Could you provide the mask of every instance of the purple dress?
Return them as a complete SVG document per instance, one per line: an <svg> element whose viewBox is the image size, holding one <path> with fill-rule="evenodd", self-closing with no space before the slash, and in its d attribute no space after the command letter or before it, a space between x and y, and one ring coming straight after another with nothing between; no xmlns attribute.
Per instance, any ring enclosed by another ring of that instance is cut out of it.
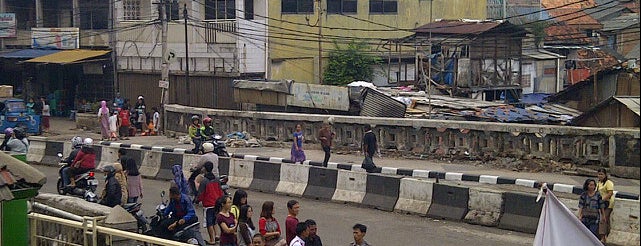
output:
<svg viewBox="0 0 641 246"><path fill-rule="evenodd" d="M294 132L293 136L294 140L291 149L291 158L290 156L291 161L295 162L303 163L306 159L306 157L303 148L302 150L303 137L303 133L301 132ZM296 145L298 145L298 150L296 150Z"/></svg>
<svg viewBox="0 0 641 246"><path fill-rule="evenodd" d="M99 110L99 114L101 126L101 132L102 138L107 138L107 140L110 136L109 131L109 110L107 109L100 108Z"/></svg>

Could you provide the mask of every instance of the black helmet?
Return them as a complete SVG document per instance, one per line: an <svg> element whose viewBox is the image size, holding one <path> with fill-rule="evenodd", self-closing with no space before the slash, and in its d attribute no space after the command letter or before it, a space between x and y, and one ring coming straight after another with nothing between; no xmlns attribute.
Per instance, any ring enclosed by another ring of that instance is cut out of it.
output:
<svg viewBox="0 0 641 246"><path fill-rule="evenodd" d="M15 135L16 138L21 139L25 137L26 137L26 133L22 128L18 127L17 127L13 129L13 131Z"/></svg>
<svg viewBox="0 0 641 246"><path fill-rule="evenodd" d="M103 166L102 171L107 173L110 174L115 173L116 171L115 167L112 165L108 165L104 167Z"/></svg>

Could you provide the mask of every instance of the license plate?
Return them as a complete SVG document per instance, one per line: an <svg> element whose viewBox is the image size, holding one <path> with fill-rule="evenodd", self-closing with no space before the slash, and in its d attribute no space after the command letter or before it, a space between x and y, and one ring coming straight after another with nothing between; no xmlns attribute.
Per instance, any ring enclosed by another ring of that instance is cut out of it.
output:
<svg viewBox="0 0 641 246"><path fill-rule="evenodd" d="M98 180L94 179L89 180L87 181L88 183L88 185L94 186L93 185L97 186L98 184Z"/></svg>

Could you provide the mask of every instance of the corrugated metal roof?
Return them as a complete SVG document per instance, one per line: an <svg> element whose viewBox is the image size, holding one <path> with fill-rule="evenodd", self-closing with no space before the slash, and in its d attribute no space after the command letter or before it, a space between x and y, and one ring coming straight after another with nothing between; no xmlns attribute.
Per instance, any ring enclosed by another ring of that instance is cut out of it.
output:
<svg viewBox="0 0 641 246"><path fill-rule="evenodd" d="M32 58L53 54L61 51L59 50L54 50L32 49L24 49L22 50L18 50L1 54L0 53L0 58L10 58L17 59L24 58L22 59L28 58Z"/></svg>
<svg viewBox="0 0 641 246"><path fill-rule="evenodd" d="M523 55L534 59L544 60L561 58L565 58L566 57L555 53L543 50L527 50L523 52Z"/></svg>
<svg viewBox="0 0 641 246"><path fill-rule="evenodd" d="M558 9L552 9L546 10L553 18L554 16L554 21L560 22L564 22L570 25L601 25L597 20L583 12L581 8L560 8Z"/></svg>
<svg viewBox="0 0 641 246"><path fill-rule="evenodd" d="M625 56L625 58L630 59L632 58L639 59L641 55L639 54L641 53L640 44L638 40L637 42L633 49L628 52Z"/></svg>
<svg viewBox="0 0 641 246"><path fill-rule="evenodd" d="M241 80L233 80L233 88L244 89L263 91L270 91L283 93L290 94L290 90L292 82L290 81L263 81Z"/></svg>
<svg viewBox="0 0 641 246"><path fill-rule="evenodd" d="M632 111L639 116L641 116L641 110L640 101L640 97L636 96L638 97L614 97L614 99L625 105Z"/></svg>
<svg viewBox="0 0 641 246"><path fill-rule="evenodd" d="M68 64L86 59L104 55L110 52L105 50L89 50L77 49L75 50L67 50L61 51L57 53L39 57L35 58L26 61L24 62L43 63Z"/></svg>
<svg viewBox="0 0 641 246"><path fill-rule="evenodd" d="M362 93L363 93L363 101L360 114L361 116L376 117L380 117L403 118L405 115L407 105L383 93L373 89L369 88L365 88Z"/></svg>
<svg viewBox="0 0 641 246"><path fill-rule="evenodd" d="M469 20L439 20L441 21L432 22L414 29L416 33L446 34L479 34L493 29L499 26L502 26L501 31L508 33L514 33L514 29L518 29L521 30L521 28L508 22L484 20L483 21ZM525 35L524 31L522 34L521 37Z"/></svg>
<svg viewBox="0 0 641 246"><path fill-rule="evenodd" d="M635 25L639 25L639 14L629 14L625 15L622 15L618 17L611 20L605 21L603 23L603 27L602 31L612 31L624 29L631 27Z"/></svg>

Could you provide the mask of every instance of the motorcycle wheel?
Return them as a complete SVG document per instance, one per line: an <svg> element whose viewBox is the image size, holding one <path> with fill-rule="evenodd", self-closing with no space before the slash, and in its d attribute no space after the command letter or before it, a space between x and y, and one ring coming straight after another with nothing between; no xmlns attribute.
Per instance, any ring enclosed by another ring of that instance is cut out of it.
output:
<svg viewBox="0 0 641 246"><path fill-rule="evenodd" d="M58 179L56 187L57 187L57 190L58 194L63 195L65 195L67 192L66 193L65 188L63 182L63 180L62 179Z"/></svg>

